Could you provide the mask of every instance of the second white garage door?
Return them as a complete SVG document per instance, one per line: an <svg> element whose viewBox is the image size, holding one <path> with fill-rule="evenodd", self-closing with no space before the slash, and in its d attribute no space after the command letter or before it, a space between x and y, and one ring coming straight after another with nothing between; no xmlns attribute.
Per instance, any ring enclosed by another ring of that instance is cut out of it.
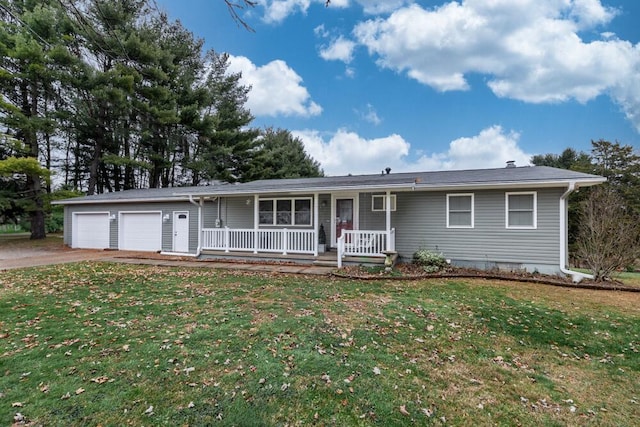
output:
<svg viewBox="0 0 640 427"><path fill-rule="evenodd" d="M119 249L124 250L155 251L162 250L162 219L161 212L129 212L125 213L120 213L119 230Z"/></svg>

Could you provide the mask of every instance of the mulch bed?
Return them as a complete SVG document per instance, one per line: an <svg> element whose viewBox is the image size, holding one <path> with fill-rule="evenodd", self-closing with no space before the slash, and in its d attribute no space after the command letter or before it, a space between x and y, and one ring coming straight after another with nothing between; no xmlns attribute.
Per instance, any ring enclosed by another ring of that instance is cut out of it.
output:
<svg viewBox="0 0 640 427"><path fill-rule="evenodd" d="M493 280L502 280L519 282L534 283L571 288L612 291L610 290L633 292L640 292L640 287L626 285L618 281L596 282L585 279L578 283L573 282L570 278L547 275L533 274L522 272L494 271L488 271L458 268L452 268L436 273L426 273L418 266L411 264L397 264L392 271L388 273L384 271L373 273L368 269L357 266L349 266L333 273L333 276L344 278L360 280L411 280L434 279L465 278L471 278Z"/></svg>

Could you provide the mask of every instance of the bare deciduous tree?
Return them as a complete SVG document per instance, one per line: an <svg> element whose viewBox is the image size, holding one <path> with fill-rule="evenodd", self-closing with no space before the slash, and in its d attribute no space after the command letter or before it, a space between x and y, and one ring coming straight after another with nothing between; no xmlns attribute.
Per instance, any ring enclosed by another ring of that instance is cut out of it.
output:
<svg viewBox="0 0 640 427"><path fill-rule="evenodd" d="M596 281L602 281L610 278L612 273L633 263L640 255L640 222L626 205L624 199L612 188L606 185L594 189L581 206L581 213L579 229L577 240L577 255L592 272Z"/></svg>

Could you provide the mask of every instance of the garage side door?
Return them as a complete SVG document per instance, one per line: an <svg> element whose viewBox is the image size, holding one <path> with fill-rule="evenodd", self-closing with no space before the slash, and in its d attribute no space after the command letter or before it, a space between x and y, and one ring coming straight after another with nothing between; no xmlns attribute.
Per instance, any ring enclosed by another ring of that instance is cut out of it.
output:
<svg viewBox="0 0 640 427"><path fill-rule="evenodd" d="M72 218L73 223L72 228L72 248L87 248L102 249L109 248L109 213L75 213Z"/></svg>
<svg viewBox="0 0 640 427"><path fill-rule="evenodd" d="M161 213L135 212L137 213L122 213L120 217L119 232L119 249L124 250L155 251L161 250L162 246L162 222Z"/></svg>

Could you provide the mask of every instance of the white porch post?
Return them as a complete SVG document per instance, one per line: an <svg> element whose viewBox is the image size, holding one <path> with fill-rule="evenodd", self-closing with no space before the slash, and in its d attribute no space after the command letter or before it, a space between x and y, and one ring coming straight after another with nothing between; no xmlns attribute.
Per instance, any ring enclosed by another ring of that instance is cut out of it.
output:
<svg viewBox="0 0 640 427"><path fill-rule="evenodd" d="M199 256L202 250L203 230L204 219L203 216L203 208L204 202L203 197L199 198L198 209L198 242L197 253Z"/></svg>
<svg viewBox="0 0 640 427"><path fill-rule="evenodd" d="M386 195L386 201L385 205L386 209L386 246L385 250L388 251L392 250L391 247L391 192L387 190Z"/></svg>
<svg viewBox="0 0 640 427"><path fill-rule="evenodd" d="M257 194L255 194L254 197L254 234L254 249L253 253L256 254L258 253L258 240L259 218L259 198Z"/></svg>
<svg viewBox="0 0 640 427"><path fill-rule="evenodd" d="M314 242L314 256L318 257L318 247L319 225L319 208L318 204L319 200L319 193L314 193L313 205L314 205L313 215L314 221L314 238L313 236Z"/></svg>

